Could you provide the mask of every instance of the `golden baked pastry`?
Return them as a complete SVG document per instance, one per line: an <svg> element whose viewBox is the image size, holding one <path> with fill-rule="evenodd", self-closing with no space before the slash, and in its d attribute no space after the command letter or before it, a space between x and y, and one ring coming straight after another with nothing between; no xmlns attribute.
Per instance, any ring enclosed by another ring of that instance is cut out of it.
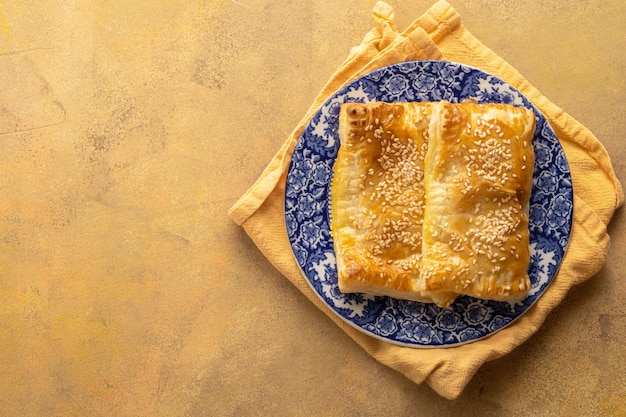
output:
<svg viewBox="0 0 626 417"><path fill-rule="evenodd" d="M340 113L339 130L340 146L335 164L331 195L331 229L337 261L339 290L343 292L360 292L430 302L430 298L422 296L417 289L419 278L422 247L422 228L424 204L424 160L427 149L427 138L432 105L428 103L378 103L367 104L351 103L342 106Z"/></svg>
<svg viewBox="0 0 626 417"><path fill-rule="evenodd" d="M501 104L482 105L469 101L454 105L444 101L433 107L430 129L430 137L425 169L425 209L423 227L423 255L419 290L431 296L437 304L445 305L450 301L446 294L452 292L489 300L514 301L522 299L527 293L531 285L527 272L530 257L528 219L534 157L532 143L535 127L535 116L532 110Z"/></svg>
<svg viewBox="0 0 626 417"><path fill-rule="evenodd" d="M460 104L439 103L348 103L341 107L339 127L340 147L335 163L331 195L331 228L337 259L339 289L343 292L360 292L433 303L447 307L460 293L486 299L514 301L524 297L530 286L527 270L529 259L528 230L528 205L531 187L533 162L532 141L535 119L531 110L500 104L481 105L467 101Z"/></svg>

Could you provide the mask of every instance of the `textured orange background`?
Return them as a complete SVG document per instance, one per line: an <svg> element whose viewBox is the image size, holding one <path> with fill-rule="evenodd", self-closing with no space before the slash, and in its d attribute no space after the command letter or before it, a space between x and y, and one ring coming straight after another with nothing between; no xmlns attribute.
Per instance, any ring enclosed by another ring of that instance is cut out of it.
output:
<svg viewBox="0 0 626 417"><path fill-rule="evenodd" d="M380 415L433 416L461 415L626 416L626 392L625 225L620 210L610 226L612 246L606 265L596 277L574 289L533 338L507 356L485 365L457 401L444 400L426 386L418 386L369 357L269 265L244 233L227 218L227 210L255 180L337 66L371 26L370 11L375 1L160 1L0 0L0 414L26 416ZM450 0L471 32L513 65L544 94L592 130L609 151L619 179L625 179L623 132L626 51L625 6L621 0L581 1ZM431 1L391 1L400 30L427 9Z"/></svg>

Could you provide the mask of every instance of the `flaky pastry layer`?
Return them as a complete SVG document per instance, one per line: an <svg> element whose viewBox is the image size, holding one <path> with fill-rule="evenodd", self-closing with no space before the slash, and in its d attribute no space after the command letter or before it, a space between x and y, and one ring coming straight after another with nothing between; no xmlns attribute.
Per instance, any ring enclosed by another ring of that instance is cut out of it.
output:
<svg viewBox="0 0 626 417"><path fill-rule="evenodd" d="M350 103L343 105L340 114L339 133L341 144L335 164L331 198L331 228L337 259L339 289L344 292L362 292L433 303L447 307L460 293L486 299L513 301L524 297L530 287L527 271L529 260L528 229L528 208L532 179L533 155L531 143L536 119L532 110L500 104L480 105L470 101L455 105L445 101L436 103Z"/></svg>
<svg viewBox="0 0 626 417"><path fill-rule="evenodd" d="M339 277L339 289L344 292L360 292L426 301L432 301L427 297L422 297L417 290L422 250L422 228L424 204L424 159L426 154L431 105L420 103L377 103L366 105L352 103L343 105L340 113L339 132L341 144L335 164L332 187L331 224L336 254Z"/></svg>
<svg viewBox="0 0 626 417"><path fill-rule="evenodd" d="M528 218L534 156L532 142L535 126L535 116L531 110L500 104L479 105L473 102L464 102L458 105L442 102L434 108L427 156L425 190L426 205L423 226L423 258L420 266L422 279L418 289L442 304L448 300L438 294L452 292L490 300L513 301L522 299L531 287L527 271L530 260Z"/></svg>

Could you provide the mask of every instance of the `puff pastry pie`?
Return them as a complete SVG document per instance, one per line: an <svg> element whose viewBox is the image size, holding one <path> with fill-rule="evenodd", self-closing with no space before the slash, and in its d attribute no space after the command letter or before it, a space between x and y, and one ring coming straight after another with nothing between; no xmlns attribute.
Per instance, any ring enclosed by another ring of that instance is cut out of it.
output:
<svg viewBox="0 0 626 417"><path fill-rule="evenodd" d="M419 290L430 295L437 304L446 305L450 298L440 295L452 292L491 300L514 301L524 298L531 286L527 272L529 261L529 242L528 217L534 157L531 141L534 135L535 116L532 110L500 104L481 105L467 101L457 105L443 102L434 107L430 127L429 149L426 157L425 190L426 203L423 226L423 257Z"/></svg>
<svg viewBox="0 0 626 417"><path fill-rule="evenodd" d="M429 124L432 105L428 103L379 103L364 104L352 103L343 105L340 112L339 130L340 146L334 168L331 203L331 228L337 260L339 289L343 292L358 292L431 302L431 298L422 296L418 289L422 247L422 229L424 205L424 159L426 155Z"/></svg>
<svg viewBox="0 0 626 417"><path fill-rule="evenodd" d="M350 103L341 107L339 129L341 145L334 167L331 203L331 228L337 259L339 289L344 292L361 292L434 303L446 307L461 293L485 299L512 301L523 299L531 285L527 272L529 260L528 207L532 182L533 152L531 143L535 126L535 116L531 110L500 104L478 104L469 100L456 105L445 101L436 103Z"/></svg>

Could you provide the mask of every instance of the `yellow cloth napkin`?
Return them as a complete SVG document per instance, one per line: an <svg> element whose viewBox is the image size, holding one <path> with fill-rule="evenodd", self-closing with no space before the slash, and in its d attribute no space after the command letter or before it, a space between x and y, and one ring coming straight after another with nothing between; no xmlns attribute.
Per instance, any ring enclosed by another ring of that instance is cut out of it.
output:
<svg viewBox="0 0 626 417"><path fill-rule="evenodd" d="M570 288L594 275L602 267L609 245L607 226L614 212L623 202L623 191L604 148L591 132L547 99L512 67L472 35L463 25L459 13L445 1L439 1L402 33L396 31L393 8L383 2L378 2L373 9L374 26L359 45L353 48L343 65L334 73L302 120L249 191L231 208L229 215L237 224L242 226L266 257L301 291L364 349L382 363L402 373L417 383L425 382L441 395L450 399L457 397L483 363L501 357L528 339L541 325L550 311L561 302ZM360 332L344 322L326 307L308 285L293 257L285 228L283 207L286 174L293 148L311 117L329 97L342 86L364 74L381 67L403 61L425 59L441 59L470 65L497 76L514 86L536 105L552 125L568 158L574 187L574 218L569 247L558 273L546 291L533 306L510 326L484 339L456 347L428 349L404 347L385 342Z"/></svg>

